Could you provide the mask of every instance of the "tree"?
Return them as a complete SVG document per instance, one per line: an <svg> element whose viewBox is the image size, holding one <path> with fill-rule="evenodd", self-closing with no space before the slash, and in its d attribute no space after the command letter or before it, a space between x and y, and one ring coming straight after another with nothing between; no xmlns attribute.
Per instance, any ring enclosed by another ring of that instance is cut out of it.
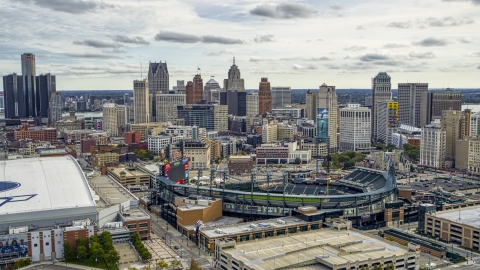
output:
<svg viewBox="0 0 480 270"><path fill-rule="evenodd" d="M149 252L147 248L143 247L140 251L140 255L143 261L144 259L145 261L151 259L152 257L151 253Z"/></svg>
<svg viewBox="0 0 480 270"><path fill-rule="evenodd" d="M91 245L90 252L91 253L90 257L92 261L97 261L105 256L104 250L103 249L100 243L96 242L95 242Z"/></svg>
<svg viewBox="0 0 480 270"><path fill-rule="evenodd" d="M99 239L102 246L105 252L106 253L107 253L112 250L114 250L113 243L113 239L109 231L103 231Z"/></svg>
<svg viewBox="0 0 480 270"><path fill-rule="evenodd" d="M190 270L202 270L202 269L194 259L195 258L191 257L190 268Z"/></svg>
<svg viewBox="0 0 480 270"><path fill-rule="evenodd" d="M88 256L88 251L86 247L82 245L78 246L77 247L77 255L79 259L83 260L87 258Z"/></svg>
<svg viewBox="0 0 480 270"><path fill-rule="evenodd" d="M301 158L297 158L299 157L295 158L295 164L301 164L302 161Z"/></svg>
<svg viewBox="0 0 480 270"><path fill-rule="evenodd" d="M164 261L163 260L159 260L161 261L157 262L157 267L160 269L168 268L169 265Z"/></svg>
<svg viewBox="0 0 480 270"><path fill-rule="evenodd" d="M105 259L109 265L110 264L113 265L117 263L120 259L120 257L118 253L115 249L111 250L110 249L107 253L106 251Z"/></svg>
<svg viewBox="0 0 480 270"><path fill-rule="evenodd" d="M177 265L177 267L181 265L181 262L178 260L173 260L169 262L172 267L173 270Z"/></svg>
<svg viewBox="0 0 480 270"><path fill-rule="evenodd" d="M90 236L89 241L90 247L93 243L97 242L98 244L99 240L98 237L96 235L91 235L93 236Z"/></svg>
<svg viewBox="0 0 480 270"><path fill-rule="evenodd" d="M73 258L73 249L71 243L67 242L66 241L63 245L64 251L64 257L67 262Z"/></svg>

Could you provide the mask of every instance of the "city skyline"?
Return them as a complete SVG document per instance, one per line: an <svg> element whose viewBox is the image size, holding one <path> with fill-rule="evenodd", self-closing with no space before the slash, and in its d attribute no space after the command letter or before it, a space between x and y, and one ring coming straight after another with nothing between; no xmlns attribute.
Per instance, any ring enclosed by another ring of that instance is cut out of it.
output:
<svg viewBox="0 0 480 270"><path fill-rule="evenodd" d="M388 72L392 77L392 88L396 89L398 83L417 82L428 82L431 89L447 87L458 88L476 88L479 84L475 80L480 69L480 52L475 32L478 23L476 19L480 6L480 1L427 0L420 3L413 1L394 3L379 1L358 2L351 1L301 2L237 0L217 5L209 1L121 1L72 1L67 3L59 1L15 1L1 0L0 23L5 26L0 32L4 38L0 45L0 72L2 76L13 73L21 74L20 55L28 51L36 55L37 74L49 73L57 75L57 90L90 89L131 89L131 81L147 76L149 61L165 61L169 64L170 85L175 85L176 80L190 80L200 66L203 77L215 76L217 81L225 79L233 57L242 73L246 89L257 89L260 77L268 77L273 86L289 86L293 89L316 88L324 82L342 88L370 89L370 80L380 71ZM27 26L22 18L27 16L32 24Z"/></svg>

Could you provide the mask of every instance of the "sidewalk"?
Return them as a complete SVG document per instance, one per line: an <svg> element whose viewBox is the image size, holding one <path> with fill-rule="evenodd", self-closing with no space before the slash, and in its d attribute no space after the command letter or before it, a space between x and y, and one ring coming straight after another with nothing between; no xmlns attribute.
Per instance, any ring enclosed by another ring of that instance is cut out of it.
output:
<svg viewBox="0 0 480 270"><path fill-rule="evenodd" d="M64 262L56 262L54 265L51 261L47 261L49 262L35 263L30 265L23 268L21 269L50 270L58 270L67 269L78 270L76 269L85 270L98 270L102 268L98 268L67 263L66 267Z"/></svg>

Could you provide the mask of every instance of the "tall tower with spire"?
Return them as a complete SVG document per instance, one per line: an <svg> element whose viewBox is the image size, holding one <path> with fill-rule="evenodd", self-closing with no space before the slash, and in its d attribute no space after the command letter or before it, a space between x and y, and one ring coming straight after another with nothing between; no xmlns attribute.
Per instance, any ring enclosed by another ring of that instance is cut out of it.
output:
<svg viewBox="0 0 480 270"><path fill-rule="evenodd" d="M240 71L235 63L235 57L233 57L233 64L230 68L228 72L228 79L224 79L224 86L223 91L234 90L238 91L239 92L244 92L245 90L244 83L244 79L241 79L241 75Z"/></svg>

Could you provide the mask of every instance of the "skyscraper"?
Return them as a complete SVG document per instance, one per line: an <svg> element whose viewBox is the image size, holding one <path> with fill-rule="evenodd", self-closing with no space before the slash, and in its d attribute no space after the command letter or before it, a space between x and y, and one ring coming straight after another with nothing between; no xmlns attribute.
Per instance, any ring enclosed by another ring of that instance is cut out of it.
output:
<svg viewBox="0 0 480 270"><path fill-rule="evenodd" d="M203 81L200 74L198 74L193 78L193 82L189 81L188 83L187 81L186 94L186 104L196 104L203 99Z"/></svg>
<svg viewBox="0 0 480 270"><path fill-rule="evenodd" d="M23 92L22 81L22 77L16 75L18 74L14 73L9 75L3 76L3 86L5 99L4 100L5 114L5 118L25 117L25 105Z"/></svg>
<svg viewBox="0 0 480 270"><path fill-rule="evenodd" d="M235 56L233 59L233 64L230 68L228 72L228 79L224 79L224 87L223 91L234 90L241 92L245 91L244 82L243 78L242 80L240 71L235 63Z"/></svg>
<svg viewBox="0 0 480 270"><path fill-rule="evenodd" d="M160 61L159 63L155 62L154 63L150 62L149 64L148 79L149 94L155 95L159 93L168 94L169 92L169 75L166 61L163 63Z"/></svg>
<svg viewBox="0 0 480 270"><path fill-rule="evenodd" d="M443 162L442 167L446 169L455 167L455 158L456 142L464 137L465 133L465 123L466 125L465 117L461 111L449 110L443 110L441 120L441 129L445 134L445 146Z"/></svg>
<svg viewBox="0 0 480 270"><path fill-rule="evenodd" d="M149 95L148 80L144 79L145 80L134 80L133 85L134 83L134 89L133 93L134 97L134 124L147 123L150 121L149 113L150 111L149 105L150 105L149 99Z"/></svg>
<svg viewBox="0 0 480 270"><path fill-rule="evenodd" d="M258 101L259 103L258 97L258 93L254 92L250 92L246 97L246 107L247 107L246 111L246 115L249 116L254 116L258 114Z"/></svg>
<svg viewBox="0 0 480 270"><path fill-rule="evenodd" d="M127 124L130 123L130 110L128 105L116 105L117 127L118 136L123 136L123 135L126 130Z"/></svg>
<svg viewBox="0 0 480 270"><path fill-rule="evenodd" d="M320 89L318 96L317 105L319 109L326 109L328 116L328 143L329 151L336 151L338 148L338 140L337 136L338 124L338 119L337 121L338 113L337 96L335 86L329 86L324 83L319 87Z"/></svg>
<svg viewBox="0 0 480 270"><path fill-rule="evenodd" d="M117 111L116 104L114 103L105 103L103 106L103 113L102 130L106 132L108 136L118 136L117 119Z"/></svg>
<svg viewBox="0 0 480 270"><path fill-rule="evenodd" d="M422 104L421 99L422 93L428 92L428 83L398 83L398 103L399 121L400 123L416 127L421 127L421 121L420 114Z"/></svg>
<svg viewBox="0 0 480 270"><path fill-rule="evenodd" d="M265 113L273 111L272 110L272 98L270 88L270 82L268 82L268 78L261 78L261 82L259 84L259 94L258 92L259 100L259 106L258 113L261 115Z"/></svg>
<svg viewBox="0 0 480 270"><path fill-rule="evenodd" d="M2 94L0 94L0 113L4 113L5 108L4 105L4 95Z"/></svg>
<svg viewBox="0 0 480 270"><path fill-rule="evenodd" d="M42 74L36 77L36 83L39 100L39 117L45 118L49 118L49 123L52 123L50 104L51 97L53 93L56 93L56 77L48 73L46 74Z"/></svg>
<svg viewBox="0 0 480 270"><path fill-rule="evenodd" d="M305 118L309 119L310 120L316 120L317 116L317 104L318 96L319 92L315 92L311 90L308 90L306 96L306 101Z"/></svg>
<svg viewBox="0 0 480 270"><path fill-rule="evenodd" d="M167 66L167 62L163 63L161 61L158 63L154 62L154 63L149 62L148 78L149 96L149 104L150 110L149 114L150 116L150 121L156 121L156 94L160 93L169 94L169 75Z"/></svg>
<svg viewBox="0 0 480 270"><path fill-rule="evenodd" d="M442 167L443 159L445 151L445 131L441 127L440 121L437 118L437 120L428 125L423 127L421 133L420 156L420 164L426 166L437 168Z"/></svg>
<svg viewBox="0 0 480 270"><path fill-rule="evenodd" d="M220 104L223 105L228 105L228 114L236 116L246 116L247 114L247 105L246 101L247 97L246 92L242 91L233 90L229 90L225 92L220 92Z"/></svg>
<svg viewBox="0 0 480 270"><path fill-rule="evenodd" d="M209 101L214 101L212 100L211 99L211 90L220 89L220 86L218 82L214 80L214 76L211 76L211 79L205 84L204 89L203 95L203 99Z"/></svg>
<svg viewBox="0 0 480 270"><path fill-rule="evenodd" d="M462 95L462 91L455 91L449 88L445 90L441 91L437 91L423 92L421 96L421 105L422 103L420 114L420 127L428 124L435 119L440 119L444 110L454 110L461 111Z"/></svg>
<svg viewBox="0 0 480 270"><path fill-rule="evenodd" d="M291 104L291 88L289 87L272 87L271 89L272 103L272 109L279 108L284 106L287 104Z"/></svg>
<svg viewBox="0 0 480 270"><path fill-rule="evenodd" d="M24 116L27 117L37 117L39 113L40 102L38 92L37 94L36 79L35 55L31 53L25 53L21 55L22 77L22 87L25 105L24 107L25 111Z"/></svg>
<svg viewBox="0 0 480 270"><path fill-rule="evenodd" d="M52 93L50 101L51 117L51 122L54 123L62 119L62 107L63 109L62 98L61 93L55 92L56 93Z"/></svg>
<svg viewBox="0 0 480 270"><path fill-rule="evenodd" d="M372 80L372 110L371 114L372 120L372 124L371 126L372 130L371 135L373 140L377 140L378 136L377 131L377 110L378 102L387 101L392 99L391 84L391 79L389 75L385 72L379 72Z"/></svg>
<svg viewBox="0 0 480 270"><path fill-rule="evenodd" d="M177 80L177 85L172 87L175 94L186 94L186 87L184 81L185 80Z"/></svg>

